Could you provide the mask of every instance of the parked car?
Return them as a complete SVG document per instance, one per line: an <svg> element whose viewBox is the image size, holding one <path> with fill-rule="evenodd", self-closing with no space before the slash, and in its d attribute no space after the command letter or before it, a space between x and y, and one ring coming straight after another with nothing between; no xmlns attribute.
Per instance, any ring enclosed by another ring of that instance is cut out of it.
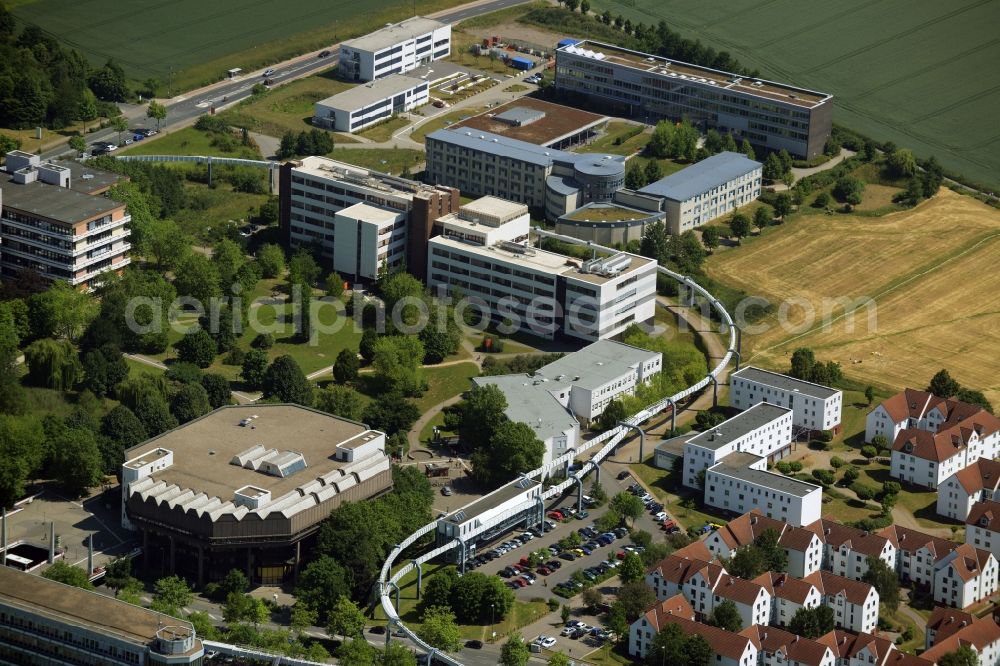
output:
<svg viewBox="0 0 1000 666"><path fill-rule="evenodd" d="M444 496L451 496L453 493L452 489L448 486L445 486L441 488L441 494Z"/></svg>
<svg viewBox="0 0 1000 666"><path fill-rule="evenodd" d="M631 473L626 470L619 473L616 477L617 481L622 481L629 478Z"/></svg>
<svg viewBox="0 0 1000 666"><path fill-rule="evenodd" d="M668 516L669 515L665 512L662 511L658 513L653 517L658 521L665 521Z"/></svg>
<svg viewBox="0 0 1000 666"><path fill-rule="evenodd" d="M562 563L557 560L552 560L545 563L545 566L552 570L556 570L562 567Z"/></svg>
<svg viewBox="0 0 1000 666"><path fill-rule="evenodd" d="M578 558L575 553L571 551L565 551L559 555L560 558L569 561L573 561Z"/></svg>
<svg viewBox="0 0 1000 666"><path fill-rule="evenodd" d="M557 521L562 521L564 517L560 511L553 510L546 513L547 517Z"/></svg>
<svg viewBox="0 0 1000 666"><path fill-rule="evenodd" d="M540 636L541 640L539 642L540 645L545 648L550 648L556 644L555 638L549 637Z"/></svg>
<svg viewBox="0 0 1000 666"><path fill-rule="evenodd" d="M576 514L576 518L581 520L585 519L589 517L589 512L585 510L584 510L582 511L581 511Z"/></svg>

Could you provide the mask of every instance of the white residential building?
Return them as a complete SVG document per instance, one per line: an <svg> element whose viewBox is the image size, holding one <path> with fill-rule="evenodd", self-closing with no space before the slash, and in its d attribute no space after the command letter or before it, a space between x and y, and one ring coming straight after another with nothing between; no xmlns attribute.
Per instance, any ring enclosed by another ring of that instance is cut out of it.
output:
<svg viewBox="0 0 1000 666"><path fill-rule="evenodd" d="M841 391L781 374L764 370L751 366L745 366L730 376L729 406L744 410L762 402L774 404L791 409L793 413L793 425L814 432L828 430L835 434L840 432L843 396Z"/></svg>
<svg viewBox="0 0 1000 666"><path fill-rule="evenodd" d="M915 584L928 589L934 584L935 565L959 546L957 542L925 534L916 530L896 525L889 525L878 533L885 537L895 546L896 556L895 568L903 584Z"/></svg>
<svg viewBox="0 0 1000 666"><path fill-rule="evenodd" d="M924 650L928 650L938 642L943 640L975 622L977 618L970 613L960 610L944 606L935 606L926 625Z"/></svg>
<svg viewBox="0 0 1000 666"><path fill-rule="evenodd" d="M698 434L687 440L684 449L683 485L697 489L699 472L715 465L731 454L741 452L768 458L780 458L790 447L792 439L792 410L769 404L759 404L729 419L710 430Z"/></svg>
<svg viewBox="0 0 1000 666"><path fill-rule="evenodd" d="M754 640L741 634L736 634L725 630L688 619L677 614L662 616L662 624L676 624L686 636L698 635L705 639L712 648L715 659L710 662L718 666L758 666L759 662L758 648ZM637 647L641 646L648 650L651 640L645 640L640 643L636 642ZM641 656L639 652L629 652L632 657ZM630 649L632 644L630 639Z"/></svg>
<svg viewBox="0 0 1000 666"><path fill-rule="evenodd" d="M985 599L997 591L998 583L998 562L996 557L990 552L965 542L935 564L933 595L936 602L957 608L966 608Z"/></svg>
<svg viewBox="0 0 1000 666"><path fill-rule="evenodd" d="M741 631L739 635L751 637L759 647L759 666L835 666L836 658L831 648L817 641L802 637L792 633L764 625L758 625Z"/></svg>
<svg viewBox="0 0 1000 666"><path fill-rule="evenodd" d="M776 531L780 535L779 545L783 547L788 558L787 572L792 576L800 578L819 570L822 564L823 544L818 536L807 528L793 526L784 521L765 516L760 509L752 509L708 534L702 541L711 553L720 558L730 558L738 549L751 545L760 534L769 529Z"/></svg>
<svg viewBox="0 0 1000 666"><path fill-rule="evenodd" d="M836 658L836 666L932 666L930 663L898 650L891 640L867 633L853 633L838 628L816 639L821 643L830 647Z"/></svg>
<svg viewBox="0 0 1000 666"><path fill-rule="evenodd" d="M1000 558L1000 503L992 500L986 500L975 503L966 520L965 531L965 541L975 547L989 551L996 557Z"/></svg>
<svg viewBox="0 0 1000 666"><path fill-rule="evenodd" d="M748 453L734 453L706 471L704 499L706 504L725 510L743 513L757 508L769 517L785 521L794 526L799 527L813 522L821 516L823 487L766 470L767 459Z"/></svg>
<svg viewBox="0 0 1000 666"><path fill-rule="evenodd" d="M805 577L804 581L815 586L821 594L822 602L834 611L834 619L836 627L856 632L870 633L876 631L878 618L879 596L874 587L866 583L830 573L825 571L820 571Z"/></svg>
<svg viewBox="0 0 1000 666"><path fill-rule="evenodd" d="M866 441L871 441L877 436L883 436L892 446L890 475L899 480L933 489L938 487L956 473L976 463L981 458L993 459L1000 456L1000 420L978 406L951 399L940 398L924 391L908 389L884 401L869 414L866 420ZM962 509L961 499L953 486L950 491L957 494L945 501L945 514L953 513L957 516Z"/></svg>
<svg viewBox="0 0 1000 666"><path fill-rule="evenodd" d="M629 631L628 654L638 657L645 657L653 643L656 636L666 623L665 618L671 616L677 616L689 620L694 620L694 612L684 595L677 594L672 597L662 601L658 601L634 622L630 626Z"/></svg>
<svg viewBox="0 0 1000 666"><path fill-rule="evenodd" d="M1000 627L993 618L988 616L984 618L973 618L963 626L942 636L937 637L935 643L919 656L929 664L937 664L943 656L956 651L960 647L964 646L970 648L976 653L978 666L998 666L1000 662Z"/></svg>
<svg viewBox="0 0 1000 666"><path fill-rule="evenodd" d="M716 154L637 190L639 194L663 199L662 207L665 214L665 223L669 233L677 235L731 213L738 208L749 204L761 196L762 164L748 158L742 154L728 151Z"/></svg>
<svg viewBox="0 0 1000 666"><path fill-rule="evenodd" d="M336 131L352 133L427 104L429 100L429 84L427 80L394 74L338 93L315 103L313 125Z"/></svg>
<svg viewBox="0 0 1000 666"><path fill-rule="evenodd" d="M1000 488L1000 462L986 458L981 458L974 463L948 477L943 483L939 484L936 510L938 514L955 520L965 521L976 502L993 500Z"/></svg>
<svg viewBox="0 0 1000 666"><path fill-rule="evenodd" d="M610 257L581 261L566 256L505 241L489 245L474 245L461 238L449 236L446 231L428 242L428 285L433 290L460 288L471 301L479 304L480 312L511 332L520 330L549 339L562 336L591 341L619 336L632 324L651 322L655 314L656 261L622 251Z"/></svg>
<svg viewBox="0 0 1000 666"><path fill-rule="evenodd" d="M697 573L707 571L701 578L716 579L726 572L721 566L713 563L707 558L711 555L703 552L701 557L695 556L689 556L675 553L670 555L649 570L644 578L646 582L653 590L658 600L665 600L677 594L683 594L689 601L692 597L688 595L686 591L688 584Z"/></svg>
<svg viewBox="0 0 1000 666"><path fill-rule="evenodd" d="M772 612L768 622L761 624L769 624L781 626L787 626L798 611L804 608L816 608L822 601L822 596L816 586L801 579L785 573L765 572L753 581L768 590L772 597Z"/></svg>
<svg viewBox="0 0 1000 666"><path fill-rule="evenodd" d="M357 81L370 81L393 74L401 74L450 55L451 26L428 18L416 16L378 30L361 37L343 42L338 59L339 71L344 78Z"/></svg>
<svg viewBox="0 0 1000 666"><path fill-rule="evenodd" d="M396 268L405 263L406 247L406 217L405 212L378 208L364 203L357 203L334 214L334 235L338 240L334 247L333 269L345 278L375 280L380 270Z"/></svg>
<svg viewBox="0 0 1000 666"><path fill-rule="evenodd" d="M883 536L825 519L821 519L805 527L817 535L824 542L822 568L829 572L855 580L860 580L868 570L867 558L871 556L882 560L891 567L896 567L896 556L895 547L890 540Z"/></svg>
<svg viewBox="0 0 1000 666"><path fill-rule="evenodd" d="M977 405L937 397L927 392L908 389L884 401L866 417L866 442L878 436L885 437L892 445L890 475L899 480L933 489L960 471L977 463L980 458L994 459L1000 455L1000 420ZM945 501L945 510L957 513L962 509L957 489L953 487L948 490L957 494Z"/></svg>

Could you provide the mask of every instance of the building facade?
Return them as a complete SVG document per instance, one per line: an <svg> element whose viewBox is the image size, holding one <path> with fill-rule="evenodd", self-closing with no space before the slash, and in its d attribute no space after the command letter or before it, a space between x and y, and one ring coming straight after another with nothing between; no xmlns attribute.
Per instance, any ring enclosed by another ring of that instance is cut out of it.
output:
<svg viewBox="0 0 1000 666"><path fill-rule="evenodd" d="M579 42L556 49L556 88L562 92L573 93L593 102L616 108L619 112L651 122L662 119L679 120L686 117L694 124L734 134L737 139L746 138L751 144L773 151L786 150L793 155L809 159L821 154L832 127L832 95L759 79L754 79L592 41Z"/></svg>
<svg viewBox="0 0 1000 666"><path fill-rule="evenodd" d="M822 487L767 470L767 458L745 453L735 453L706 470L704 498L705 503L723 510L743 513L756 509L768 517L778 519L797 527L808 524L818 519L821 514L822 500Z"/></svg>
<svg viewBox="0 0 1000 666"><path fill-rule="evenodd" d="M714 466L733 453L741 452L764 458L783 457L782 453L791 447L793 411L773 404L758 404L711 429L693 436L685 443L684 452L683 483L686 487L698 488L698 476L700 472Z"/></svg>
<svg viewBox="0 0 1000 666"><path fill-rule="evenodd" d="M398 268L406 263L406 214L401 211L378 208L365 203L357 203L334 214L334 235L338 240L334 246L333 269L343 277L371 281L376 280L380 272Z"/></svg>
<svg viewBox="0 0 1000 666"><path fill-rule="evenodd" d="M82 173L77 185L73 179L74 168L50 162L43 163L37 155L14 151L6 154L6 168L10 178L0 186L0 271L5 278L15 277L21 270L30 269L51 280L61 280L81 289L91 289L100 274L109 271L119 271L130 263L130 217L124 204L100 195L104 189L89 187L93 173Z"/></svg>
<svg viewBox="0 0 1000 666"><path fill-rule="evenodd" d="M965 541L973 546L990 552L996 557L1000 557L1000 503L992 500L976 502L965 521Z"/></svg>
<svg viewBox="0 0 1000 666"><path fill-rule="evenodd" d="M656 603L634 622L630 626L629 631L628 654L640 657L646 656L656 636L665 624L664 620L667 616L676 615L689 620L694 620L694 612L686 598L679 594L667 599Z"/></svg>
<svg viewBox="0 0 1000 666"><path fill-rule="evenodd" d="M564 336L590 341L617 337L633 324L650 322L655 314L656 261L622 251L610 257L581 261L566 256L505 241L487 245L480 245L452 235L446 230L428 242L428 286L433 290L451 291L457 286L480 313L510 332L519 330L548 339Z"/></svg>
<svg viewBox="0 0 1000 666"><path fill-rule="evenodd" d="M806 577L804 581L815 586L821 595L821 602L834 610L834 621L836 627L859 633L871 633L876 630L878 621L879 595L873 586L857 580L836 575L823 570Z"/></svg>
<svg viewBox="0 0 1000 666"><path fill-rule="evenodd" d="M940 604L962 609L982 601L995 593L998 587L998 562L996 557L990 552L966 543L958 546L950 553L935 563L933 591L934 600Z"/></svg>
<svg viewBox="0 0 1000 666"><path fill-rule="evenodd" d="M936 509L938 514L959 521L965 520L977 502L993 500L1000 486L1000 462L985 458L981 458L976 462L948 477L939 487Z"/></svg>
<svg viewBox="0 0 1000 666"><path fill-rule="evenodd" d="M353 133L429 103L429 83L421 79L397 74L393 74L342 92L317 102L314 108L313 125L336 131Z"/></svg>
<svg viewBox="0 0 1000 666"><path fill-rule="evenodd" d="M749 204L760 196L762 179L762 164L749 159L742 154L726 151L709 157L664 178L640 188L637 193L662 199L666 226L669 233L678 235L733 212L738 208Z"/></svg>
<svg viewBox="0 0 1000 666"><path fill-rule="evenodd" d="M814 532L823 542L823 552L822 569L836 575L860 581L868 569L868 558L872 557L883 560L888 566L895 568L897 561L895 547L891 541L884 536L825 519L821 519L805 527Z"/></svg>
<svg viewBox="0 0 1000 666"><path fill-rule="evenodd" d="M132 666L201 665L204 660L204 648L191 623L97 593L0 566L0 663L22 666L49 666L53 664L74 664L82 666Z"/></svg>
<svg viewBox="0 0 1000 666"><path fill-rule="evenodd" d="M731 375L731 385L729 397L730 406L743 410L763 402L779 405L792 410L794 427L814 432L828 430L835 434L840 432L843 398L841 391L751 366L746 366Z"/></svg>
<svg viewBox="0 0 1000 666"><path fill-rule="evenodd" d="M291 249L316 246L331 267L336 259L336 214L359 203L403 215L406 224L391 231L394 238L405 237L407 271L424 279L427 257L427 242L431 235L435 220L446 214L459 211L460 193L454 189L428 185L339 162L323 157L307 157L299 161L286 162L281 168L279 215L283 241ZM378 263L378 258L369 246L367 258L355 260L354 265ZM353 234L347 244L350 250L356 250Z"/></svg>
<svg viewBox="0 0 1000 666"><path fill-rule="evenodd" d="M401 74L450 55L451 26L425 17L415 16L356 39L345 41L340 48L338 65L341 76L349 80L369 82L393 74Z"/></svg>

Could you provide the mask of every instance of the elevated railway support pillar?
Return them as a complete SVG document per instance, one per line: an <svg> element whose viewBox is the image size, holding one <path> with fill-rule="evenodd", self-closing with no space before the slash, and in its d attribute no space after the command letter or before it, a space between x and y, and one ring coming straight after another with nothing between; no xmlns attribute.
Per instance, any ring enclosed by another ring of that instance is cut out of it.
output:
<svg viewBox="0 0 1000 666"><path fill-rule="evenodd" d="M419 561L414 559L412 562L416 569L417 573L417 580L416 597L418 600L421 598L422 584L422 566Z"/></svg>
<svg viewBox="0 0 1000 666"><path fill-rule="evenodd" d="M639 435L640 439L640 443L639 456L638 462L642 462L644 455L645 438L645 434L643 430L637 426L631 424L624 421L620 421L618 425L633 429L637 431Z"/></svg>

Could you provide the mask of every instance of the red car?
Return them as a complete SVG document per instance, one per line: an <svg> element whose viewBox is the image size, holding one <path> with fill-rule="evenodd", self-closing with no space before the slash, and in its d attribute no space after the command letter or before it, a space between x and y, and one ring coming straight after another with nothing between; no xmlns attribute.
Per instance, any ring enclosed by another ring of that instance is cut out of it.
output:
<svg viewBox="0 0 1000 666"><path fill-rule="evenodd" d="M550 511L546 514L548 518L559 521L562 521L564 517L562 513L559 511L552 510L554 511Z"/></svg>
<svg viewBox="0 0 1000 666"><path fill-rule="evenodd" d="M551 570L544 566L540 566L536 571L538 574L543 575L549 575L551 572Z"/></svg>

